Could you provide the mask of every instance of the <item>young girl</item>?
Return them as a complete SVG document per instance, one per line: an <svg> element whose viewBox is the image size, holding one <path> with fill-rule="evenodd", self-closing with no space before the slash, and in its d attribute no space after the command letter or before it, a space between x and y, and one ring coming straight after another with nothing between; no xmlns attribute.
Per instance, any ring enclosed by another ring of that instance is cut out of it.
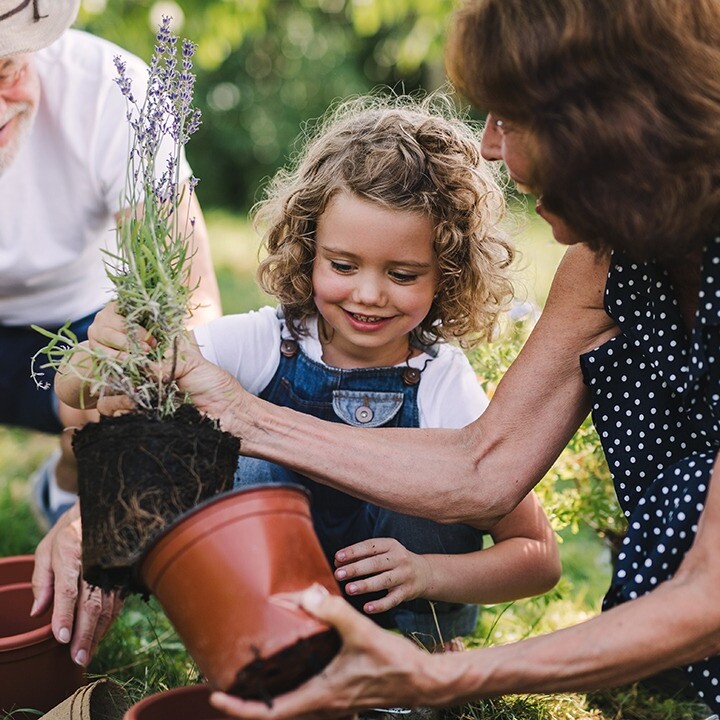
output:
<svg viewBox="0 0 720 720"><path fill-rule="evenodd" d="M337 108L320 125L292 168L278 173L254 213L257 226L264 226L267 255L259 267L259 285L279 301L279 307L225 317L193 332L200 353L235 376L245 388L268 401L325 419L360 427L463 427L478 417L488 402L464 353L448 340L468 345L492 334L498 315L511 299L509 268L513 254L500 229L504 200L490 169L481 158L479 139L472 128L453 115L451 100L436 95L421 101L405 97L356 99ZM390 511L315 482L295 472L260 459L242 457L235 486L272 482L295 482L311 490L314 529L350 601L386 627L395 627L430 647L456 647L455 638L474 632L478 603L496 603L545 592L557 582L560 570L554 535L537 500L532 494L494 528L446 525ZM105 339L124 325L111 306L99 316L92 337ZM59 378L57 393L67 401L78 402L79 390L70 373ZM492 537L493 546L482 551L484 531Z"/></svg>

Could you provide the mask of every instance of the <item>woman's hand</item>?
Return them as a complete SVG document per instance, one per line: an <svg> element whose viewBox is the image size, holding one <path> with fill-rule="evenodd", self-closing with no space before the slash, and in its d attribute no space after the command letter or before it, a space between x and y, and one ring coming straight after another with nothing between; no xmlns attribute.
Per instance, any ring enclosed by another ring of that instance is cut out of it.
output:
<svg viewBox="0 0 720 720"><path fill-rule="evenodd" d="M342 649L327 668L292 692L276 698L270 707L263 702L242 700L222 693L213 693L210 700L213 705L233 717L257 720L313 720L348 717L354 711L371 707L437 705L448 700L447 694L438 685L439 679L434 665L442 660L420 649L412 642L400 636L381 629L338 596L332 596L322 587L314 586L298 596L298 605L309 613L335 627L342 637Z"/></svg>
<svg viewBox="0 0 720 720"><path fill-rule="evenodd" d="M35 555L35 564L32 581L35 600L31 612L32 617L45 611L54 600L51 625L55 639L64 644L69 643L71 656L76 663L83 666L87 665L97 645L121 610L122 602L116 593L106 593L97 588L92 588L82 580L82 556L80 511L78 502L62 516L38 545Z"/></svg>
<svg viewBox="0 0 720 720"><path fill-rule="evenodd" d="M363 606L364 611L369 614L385 612L405 601L414 599L425 595L428 589L432 587L432 575L430 565L425 557L411 552L393 538L372 538L337 551L335 558L335 578L339 581L351 580L345 587L345 592L349 595L357 595L385 590L389 591L384 597L367 603Z"/></svg>

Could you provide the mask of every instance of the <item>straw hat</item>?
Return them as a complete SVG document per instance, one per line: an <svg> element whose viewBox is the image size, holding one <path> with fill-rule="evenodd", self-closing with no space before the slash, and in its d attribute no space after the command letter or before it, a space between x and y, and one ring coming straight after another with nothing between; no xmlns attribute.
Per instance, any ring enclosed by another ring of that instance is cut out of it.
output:
<svg viewBox="0 0 720 720"><path fill-rule="evenodd" d="M0 0L0 57L30 52L46 47L59 37L75 21L81 0Z"/></svg>

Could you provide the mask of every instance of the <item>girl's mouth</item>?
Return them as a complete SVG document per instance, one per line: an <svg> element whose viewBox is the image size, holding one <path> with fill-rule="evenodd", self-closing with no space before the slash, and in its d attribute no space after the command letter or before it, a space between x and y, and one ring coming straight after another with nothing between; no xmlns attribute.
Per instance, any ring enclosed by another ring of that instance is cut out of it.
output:
<svg viewBox="0 0 720 720"><path fill-rule="evenodd" d="M370 316L362 315L354 313L351 313L352 317L360 322L371 323L378 322L384 320L385 318L378 316Z"/></svg>
<svg viewBox="0 0 720 720"><path fill-rule="evenodd" d="M357 328L358 327L365 329L373 329L378 327L383 324L387 323L390 319L389 317L362 314L344 311L353 326Z"/></svg>

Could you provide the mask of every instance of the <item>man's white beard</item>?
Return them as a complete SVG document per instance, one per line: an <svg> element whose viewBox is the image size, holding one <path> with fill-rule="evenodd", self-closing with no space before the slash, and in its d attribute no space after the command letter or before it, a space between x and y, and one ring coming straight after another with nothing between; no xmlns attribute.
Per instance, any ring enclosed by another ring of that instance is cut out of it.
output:
<svg viewBox="0 0 720 720"><path fill-rule="evenodd" d="M16 123L13 136L8 144L0 147L0 176L9 168L15 159L19 151L31 128L36 112L36 108L25 102L9 104L6 111L0 119L0 128L16 117Z"/></svg>

